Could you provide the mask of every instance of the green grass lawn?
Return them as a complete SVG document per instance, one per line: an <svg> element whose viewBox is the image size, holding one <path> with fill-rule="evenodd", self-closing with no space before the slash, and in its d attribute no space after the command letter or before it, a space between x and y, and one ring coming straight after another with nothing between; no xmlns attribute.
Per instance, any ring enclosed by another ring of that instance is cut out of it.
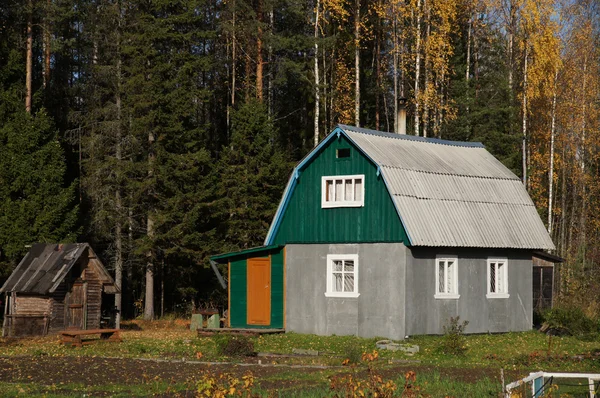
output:
<svg viewBox="0 0 600 398"><path fill-rule="evenodd" d="M239 358L222 356L218 351L215 337L197 337L196 333L189 331L183 321L164 322L135 322L130 324L134 328L122 330L123 343L100 342L79 348L64 347L56 336L16 340L0 340L0 357L68 358L150 358L173 361L255 363L284 365L267 371L265 367L246 367L243 371L253 371L256 379L255 392L266 396L278 390L277 396L329 396L331 378L341 374L353 374L358 379L366 377L366 366L364 362L354 366L341 366L344 359L360 356L363 352L373 352L377 339L367 339L350 336L317 336L292 333L251 337L256 351L290 356ZM398 396L404 385L404 372L413 369L417 375L413 384L418 396L496 396L501 389L500 368L506 371L506 384L536 370L552 371L600 373L600 340L580 339L573 337L550 337L536 331L529 332L465 336L463 355L445 355L441 349L444 336L413 336L406 342L420 347L420 352L412 356L399 352L378 350L379 358L371 364L385 379L396 381ZM93 385L74 382L58 386L38 383L35 374L17 380L1 379L0 384L0 396L78 396L86 395L125 396L140 396L156 394L175 394L184 391L195 391L200 374L189 375L190 379L164 380L159 377L139 385L111 380ZM300 357L291 355L294 348L318 351L320 355ZM307 365L313 368L298 368L287 365Z"/></svg>

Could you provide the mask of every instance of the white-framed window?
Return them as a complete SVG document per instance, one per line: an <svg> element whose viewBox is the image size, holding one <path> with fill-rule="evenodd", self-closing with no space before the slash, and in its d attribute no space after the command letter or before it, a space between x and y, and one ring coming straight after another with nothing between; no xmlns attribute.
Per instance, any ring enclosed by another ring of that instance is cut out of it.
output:
<svg viewBox="0 0 600 398"><path fill-rule="evenodd" d="M322 208L345 207L360 207L364 206L364 185L365 175L346 175L342 176L322 176Z"/></svg>
<svg viewBox="0 0 600 398"><path fill-rule="evenodd" d="M505 258L488 258L487 263L487 298L509 298L508 289L508 260Z"/></svg>
<svg viewBox="0 0 600 398"><path fill-rule="evenodd" d="M327 286L325 296L330 297L358 297L358 254L331 254L327 256Z"/></svg>
<svg viewBox="0 0 600 398"><path fill-rule="evenodd" d="M460 297L458 293L458 260L456 256L437 256L435 263L435 276L436 288L435 299L457 299Z"/></svg>

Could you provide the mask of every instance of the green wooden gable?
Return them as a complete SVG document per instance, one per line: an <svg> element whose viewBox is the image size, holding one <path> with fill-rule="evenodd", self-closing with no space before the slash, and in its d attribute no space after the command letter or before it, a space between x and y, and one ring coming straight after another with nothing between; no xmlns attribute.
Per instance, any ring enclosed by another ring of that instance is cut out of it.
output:
<svg viewBox="0 0 600 398"><path fill-rule="evenodd" d="M357 243L380 242L403 242L408 245L409 241L384 181L378 172L377 166L371 161L352 143L342 133L324 142L324 145L297 167L288 191L289 199L284 198L283 211L274 221L268 244L284 245L290 243ZM364 174L364 207L321 208L321 185L323 176L353 175ZM350 156L338 158L338 150L349 150Z"/></svg>

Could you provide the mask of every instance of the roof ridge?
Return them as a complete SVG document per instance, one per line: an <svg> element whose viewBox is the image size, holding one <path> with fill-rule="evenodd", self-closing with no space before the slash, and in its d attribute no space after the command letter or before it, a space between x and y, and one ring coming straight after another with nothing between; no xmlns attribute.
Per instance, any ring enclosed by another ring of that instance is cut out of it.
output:
<svg viewBox="0 0 600 398"><path fill-rule="evenodd" d="M432 198L422 197L414 195L400 194L395 194L394 192L393 196L413 198L421 200L437 201L442 202L449 202L472 203L486 204L509 205L514 205L530 207L535 207L535 203L534 205L532 201L530 204L518 203L495 202L491 201L470 200L464 199L448 199Z"/></svg>
<svg viewBox="0 0 600 398"><path fill-rule="evenodd" d="M515 178L502 177L479 175L472 175L453 173L447 173L428 171L426 170L414 169L403 167L387 165L379 163L380 167L390 168L397 170L413 171L415 172L428 174L448 176L453 176L471 178L494 180L521 181L521 179L515 176Z"/></svg>
<svg viewBox="0 0 600 398"><path fill-rule="evenodd" d="M481 142L443 140L439 138L425 137L402 134L380 131L342 124L338 124L338 127L345 131L355 132L355 133L379 136L384 138L397 139L417 142L421 142L442 145L469 148L486 148Z"/></svg>

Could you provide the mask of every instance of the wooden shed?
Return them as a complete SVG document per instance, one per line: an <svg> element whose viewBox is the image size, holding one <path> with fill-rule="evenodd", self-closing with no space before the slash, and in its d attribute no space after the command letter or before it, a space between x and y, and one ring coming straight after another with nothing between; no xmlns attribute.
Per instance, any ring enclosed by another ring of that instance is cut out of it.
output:
<svg viewBox="0 0 600 398"><path fill-rule="evenodd" d="M256 248L210 257L213 262L227 264L228 270L228 325L232 328L284 329L284 296L285 292L284 279L284 246L272 245L272 246Z"/></svg>
<svg viewBox="0 0 600 398"><path fill-rule="evenodd" d="M89 245L84 242L74 244L35 244L26 255L0 289L0 293L5 293L3 336L21 336L44 335L66 329L96 329L100 328L103 293L114 294L118 292L113 279Z"/></svg>

